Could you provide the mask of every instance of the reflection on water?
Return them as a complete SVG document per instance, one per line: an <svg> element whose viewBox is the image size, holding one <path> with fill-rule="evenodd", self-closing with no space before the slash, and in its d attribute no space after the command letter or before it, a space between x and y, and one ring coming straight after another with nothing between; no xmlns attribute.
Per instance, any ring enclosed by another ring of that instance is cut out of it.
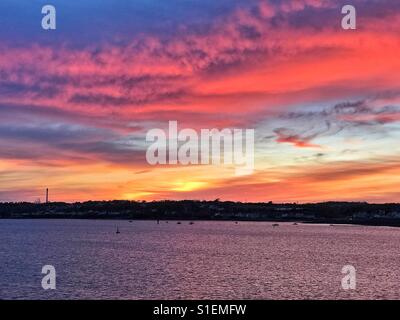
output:
<svg viewBox="0 0 400 320"><path fill-rule="evenodd" d="M378 299L386 298L400 299L400 229L383 227L312 225L281 223L274 227L272 222L202 222L188 223L141 221L50 220L0 220L0 298L7 299L238 299ZM57 272L57 290L45 291L41 288L41 267L47 264L54 265ZM354 292L341 289L342 267L349 264L357 268L357 288ZM120 233L115 233L118 226Z"/></svg>

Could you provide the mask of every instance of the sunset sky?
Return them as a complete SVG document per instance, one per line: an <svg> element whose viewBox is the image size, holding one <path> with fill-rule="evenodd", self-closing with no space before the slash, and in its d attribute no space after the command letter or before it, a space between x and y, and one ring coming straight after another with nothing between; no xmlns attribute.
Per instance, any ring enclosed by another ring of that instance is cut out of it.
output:
<svg viewBox="0 0 400 320"><path fill-rule="evenodd" d="M86 0L82 1L60 0L37 1L1 0L0 9L0 201L43 201L45 188L49 188L51 201L76 201L118 199L141 200L180 199L212 199L250 201L299 202L337 201L400 202L400 0L355 0L349 1L321 0L164 0ZM179 128L244 128L255 129L255 170L251 175L235 176L233 167L208 165L188 166L151 166L146 161L146 131L155 128L165 128L169 121L178 121ZM41 27L41 7L51 3L57 8L57 30L44 31ZM341 25L341 6L350 3L357 8L357 30L342 30Z"/></svg>

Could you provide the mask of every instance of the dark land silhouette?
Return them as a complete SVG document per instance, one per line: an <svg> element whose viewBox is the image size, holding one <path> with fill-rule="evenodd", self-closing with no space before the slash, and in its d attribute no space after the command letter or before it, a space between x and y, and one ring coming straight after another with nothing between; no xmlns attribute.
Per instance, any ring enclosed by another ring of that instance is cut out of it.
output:
<svg viewBox="0 0 400 320"><path fill-rule="evenodd" d="M304 204L290 203L275 204L271 202L259 203L247 203L227 201L221 201L217 200L213 201L184 200L180 201L126 201L122 200L104 201L93 201L70 203L59 202L37 203L20 202L16 203L0 203L0 218L38 218L89 219L118 219L141 220L221 220L244 221L285 221L315 223L350 224L400 226L400 204L395 203L383 204L371 204L363 202L329 202Z"/></svg>

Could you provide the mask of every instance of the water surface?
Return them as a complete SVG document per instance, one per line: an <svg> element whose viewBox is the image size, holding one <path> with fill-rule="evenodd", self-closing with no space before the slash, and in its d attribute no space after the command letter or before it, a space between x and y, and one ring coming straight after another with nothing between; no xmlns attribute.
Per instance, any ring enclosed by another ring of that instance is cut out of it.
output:
<svg viewBox="0 0 400 320"><path fill-rule="evenodd" d="M192 225L187 223L143 221L63 220L0 220L0 298L5 299L400 299L400 228L361 226L339 226L280 223L277 228L268 222L196 222ZM357 270L357 290L347 292L341 288L342 266L352 264ZM44 291L41 287L42 265L54 265L57 272L57 290ZM121 233L115 234L117 225Z"/></svg>

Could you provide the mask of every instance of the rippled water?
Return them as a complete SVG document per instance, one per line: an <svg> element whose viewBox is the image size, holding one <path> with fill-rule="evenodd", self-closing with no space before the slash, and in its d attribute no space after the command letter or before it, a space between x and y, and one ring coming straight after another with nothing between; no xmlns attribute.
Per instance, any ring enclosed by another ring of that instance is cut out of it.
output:
<svg viewBox="0 0 400 320"><path fill-rule="evenodd" d="M0 298L5 299L222 299L387 299L400 299L400 228L351 226L313 225L282 223L277 227L267 222L197 222L191 226L187 221L180 224L174 222L132 221L58 220L0 220ZM357 290L347 292L341 288L342 266L352 264L357 270ZM54 265L57 272L57 289L45 291L41 287L41 267L47 264ZM114 233L118 225L121 234Z"/></svg>

